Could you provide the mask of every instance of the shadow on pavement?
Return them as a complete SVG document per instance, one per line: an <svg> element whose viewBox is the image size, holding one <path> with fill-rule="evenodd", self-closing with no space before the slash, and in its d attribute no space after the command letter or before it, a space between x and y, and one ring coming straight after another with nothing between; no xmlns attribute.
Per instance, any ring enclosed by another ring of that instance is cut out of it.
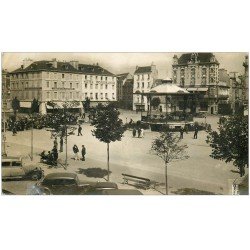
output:
<svg viewBox="0 0 250 250"><path fill-rule="evenodd" d="M184 189L179 189L176 191L172 191L171 193L178 195L216 195L216 193L209 192L201 190L190 188L182 188Z"/></svg>
<svg viewBox="0 0 250 250"><path fill-rule="evenodd" d="M85 169L79 168L78 169L77 173L79 174L83 174L87 176L87 177L102 178L103 178L108 175L108 172L106 169L96 168L89 168ZM109 171L109 172L111 175L111 171Z"/></svg>

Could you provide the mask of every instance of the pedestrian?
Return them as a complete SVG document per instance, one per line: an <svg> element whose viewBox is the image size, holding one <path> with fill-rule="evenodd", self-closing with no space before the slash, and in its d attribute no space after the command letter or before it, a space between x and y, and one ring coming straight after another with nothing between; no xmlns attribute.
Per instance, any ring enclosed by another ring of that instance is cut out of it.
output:
<svg viewBox="0 0 250 250"><path fill-rule="evenodd" d="M140 138L141 134L141 128L139 126L138 131L138 138Z"/></svg>
<svg viewBox="0 0 250 250"><path fill-rule="evenodd" d="M132 133L133 137L137 136L136 135L136 128L134 126Z"/></svg>
<svg viewBox="0 0 250 250"><path fill-rule="evenodd" d="M145 129L141 128L141 138L144 138L144 130Z"/></svg>
<svg viewBox="0 0 250 250"><path fill-rule="evenodd" d="M81 135L82 137L82 132L81 134L82 129L81 125L79 125L78 130L78 136Z"/></svg>
<svg viewBox="0 0 250 250"><path fill-rule="evenodd" d="M58 151L55 145L52 150L53 160L54 164L57 165L58 155Z"/></svg>
<svg viewBox="0 0 250 250"><path fill-rule="evenodd" d="M194 134L194 139L197 139L198 133L198 127L195 127Z"/></svg>
<svg viewBox="0 0 250 250"><path fill-rule="evenodd" d="M183 136L184 130L181 126L180 131L180 139L183 139Z"/></svg>
<svg viewBox="0 0 250 250"><path fill-rule="evenodd" d="M82 145L82 150L81 151L82 157L82 161L85 161L86 149L84 145Z"/></svg>
<svg viewBox="0 0 250 250"><path fill-rule="evenodd" d="M57 150L58 146L57 137L55 137L54 142L53 141L54 144L54 148L55 146Z"/></svg>
<svg viewBox="0 0 250 250"><path fill-rule="evenodd" d="M63 137L61 137L60 140L60 152L63 152Z"/></svg>
<svg viewBox="0 0 250 250"><path fill-rule="evenodd" d="M17 133L17 129L15 123L13 126L13 131L12 129L13 135L14 137Z"/></svg>
<svg viewBox="0 0 250 250"><path fill-rule="evenodd" d="M73 146L73 151L75 156L75 160L79 160L79 155L78 154L79 150L76 144Z"/></svg>

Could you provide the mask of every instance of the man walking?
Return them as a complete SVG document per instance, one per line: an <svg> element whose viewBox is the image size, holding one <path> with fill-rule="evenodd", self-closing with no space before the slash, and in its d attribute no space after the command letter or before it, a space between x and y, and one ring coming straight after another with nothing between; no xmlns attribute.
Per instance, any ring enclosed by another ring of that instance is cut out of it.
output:
<svg viewBox="0 0 250 250"><path fill-rule="evenodd" d="M180 131L180 139L183 139L183 136L184 130L181 126Z"/></svg>
<svg viewBox="0 0 250 250"><path fill-rule="evenodd" d="M85 161L86 149L84 145L82 145L82 151L81 149L82 157L82 161Z"/></svg>
<svg viewBox="0 0 250 250"><path fill-rule="evenodd" d="M82 129L81 125L79 125L78 130L78 136L81 135L82 137L82 132L81 134Z"/></svg>
<svg viewBox="0 0 250 250"><path fill-rule="evenodd" d="M136 128L133 128L132 134L134 138L136 135Z"/></svg>
<svg viewBox="0 0 250 250"><path fill-rule="evenodd" d="M56 138L55 136L54 143L54 148L55 146L57 150L58 147L57 136Z"/></svg>
<svg viewBox="0 0 250 250"><path fill-rule="evenodd" d="M195 127L194 134L194 139L197 139L198 131L198 127Z"/></svg>
<svg viewBox="0 0 250 250"><path fill-rule="evenodd" d="M63 152L63 137L61 137L60 140L60 152Z"/></svg>
<svg viewBox="0 0 250 250"><path fill-rule="evenodd" d="M140 138L141 134L141 128L138 128L138 138Z"/></svg>
<svg viewBox="0 0 250 250"><path fill-rule="evenodd" d="M79 155L78 154L79 150L76 144L73 146L73 151L75 156L75 160L79 160Z"/></svg>

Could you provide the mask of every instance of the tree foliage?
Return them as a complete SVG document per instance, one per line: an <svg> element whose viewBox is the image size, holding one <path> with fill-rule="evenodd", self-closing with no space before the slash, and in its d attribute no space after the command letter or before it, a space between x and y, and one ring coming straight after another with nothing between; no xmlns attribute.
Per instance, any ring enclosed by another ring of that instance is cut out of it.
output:
<svg viewBox="0 0 250 250"><path fill-rule="evenodd" d="M157 108L160 104L161 102L159 97L154 97L151 101L151 106L155 108Z"/></svg>
<svg viewBox="0 0 250 250"><path fill-rule="evenodd" d="M154 139L152 143L151 152L161 158L166 164L171 162L175 160L183 160L189 158L185 150L189 147L185 144L180 144L181 140L178 135L175 134L170 132L162 132L158 138Z"/></svg>
<svg viewBox="0 0 250 250"><path fill-rule="evenodd" d="M84 112L89 112L90 108L90 102L91 102L89 98L87 97L85 101L83 101Z"/></svg>
<svg viewBox="0 0 250 250"><path fill-rule="evenodd" d="M20 102L16 96L12 101L12 110L13 108L15 118L16 118L16 114L19 109L20 109Z"/></svg>
<svg viewBox="0 0 250 250"><path fill-rule="evenodd" d="M98 139L103 142L108 143L116 141L121 139L125 130L122 120L119 117L120 111L119 113L118 109L111 103L107 105L98 104L98 106L94 108L93 113L93 119L91 124L96 127L93 131L92 129L92 134Z"/></svg>
<svg viewBox="0 0 250 250"><path fill-rule="evenodd" d="M215 159L224 160L226 163L231 162L239 169L241 177L245 174L245 166L248 166L248 116L243 116L237 115L226 119L223 123L219 124L218 131L209 130L206 142L209 144L212 149L211 157Z"/></svg>

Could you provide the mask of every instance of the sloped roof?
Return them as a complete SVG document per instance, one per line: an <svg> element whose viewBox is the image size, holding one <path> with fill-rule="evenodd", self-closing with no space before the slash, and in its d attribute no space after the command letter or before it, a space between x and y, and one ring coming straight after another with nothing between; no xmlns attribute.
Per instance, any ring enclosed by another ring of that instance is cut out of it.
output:
<svg viewBox="0 0 250 250"><path fill-rule="evenodd" d="M162 84L160 85L159 85L155 87L150 90L150 93L169 94L188 94L190 93L186 90L177 86L178 85L172 84Z"/></svg>
<svg viewBox="0 0 250 250"><path fill-rule="evenodd" d="M139 67L135 70L134 74L147 73L153 72L152 71L151 66L147 66L143 67Z"/></svg>
<svg viewBox="0 0 250 250"><path fill-rule="evenodd" d="M127 78L126 77L130 74L128 73L124 73L116 75L119 80L123 80Z"/></svg>
<svg viewBox="0 0 250 250"><path fill-rule="evenodd" d="M113 76L115 75L98 65L80 64L78 64L78 69L74 68L69 62L61 62L57 61L57 67L53 67L53 63L50 61L42 60L44 61L36 61L32 63L32 64L25 68L20 68L11 72L12 73L21 73L42 71L63 72L76 73L80 73L92 75L98 75Z"/></svg>
<svg viewBox="0 0 250 250"><path fill-rule="evenodd" d="M214 56L213 53L197 53L197 60L201 63L210 63L210 59ZM190 60L191 62L191 57L193 53L184 53L186 54L182 54L180 58L178 60L178 64L187 64ZM215 59L215 63L218 63L217 59L216 61Z"/></svg>

